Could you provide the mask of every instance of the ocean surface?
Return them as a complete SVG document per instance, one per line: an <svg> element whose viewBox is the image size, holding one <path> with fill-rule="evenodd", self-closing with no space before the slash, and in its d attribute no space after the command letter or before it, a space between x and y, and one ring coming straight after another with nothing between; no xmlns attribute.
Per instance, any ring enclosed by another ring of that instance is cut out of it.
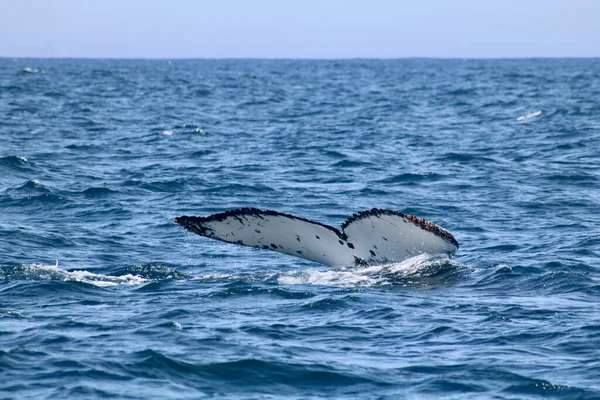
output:
<svg viewBox="0 0 600 400"><path fill-rule="evenodd" d="M137 399L158 398L359 398L363 399L434 398L522 399L527 398L600 399L600 59L448 60L427 59L320 61L254 60L59 60L0 58L0 399L109 398ZM172 221L178 215L204 215L245 206L277 210L339 227L352 213L378 206L421 216L453 232L461 246L453 259L424 255L398 264L365 268L333 268L273 252L221 243L186 232Z"/></svg>

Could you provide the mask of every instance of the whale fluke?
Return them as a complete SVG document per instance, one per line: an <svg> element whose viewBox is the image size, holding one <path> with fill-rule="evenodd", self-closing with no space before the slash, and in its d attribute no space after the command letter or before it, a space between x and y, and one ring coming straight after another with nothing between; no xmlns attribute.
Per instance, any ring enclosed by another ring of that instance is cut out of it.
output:
<svg viewBox="0 0 600 400"><path fill-rule="evenodd" d="M251 208L241 208L204 217L192 216L182 216L175 218L175 222L187 230L196 234L225 242L266 249L299 257L332 266L373 265L400 261L424 253L436 254L441 253L452 255L458 250L459 244L452 234L436 225L421 218L395 211L375 208L354 214L343 223L340 230L328 225L276 211Z"/></svg>

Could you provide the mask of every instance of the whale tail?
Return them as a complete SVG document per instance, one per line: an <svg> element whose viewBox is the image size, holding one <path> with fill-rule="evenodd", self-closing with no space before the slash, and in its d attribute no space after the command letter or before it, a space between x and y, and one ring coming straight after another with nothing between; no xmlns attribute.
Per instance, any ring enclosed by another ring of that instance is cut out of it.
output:
<svg viewBox="0 0 600 400"><path fill-rule="evenodd" d="M340 230L328 225L276 211L251 208L241 208L204 217L192 216L182 216L175 218L175 222L187 230L199 235L225 242L271 250L332 266L369 265L398 262L417 255L427 253L431 254L444 253L451 256L458 250L459 244L452 234L438 226L421 218L395 211L376 208L354 214L343 223Z"/></svg>

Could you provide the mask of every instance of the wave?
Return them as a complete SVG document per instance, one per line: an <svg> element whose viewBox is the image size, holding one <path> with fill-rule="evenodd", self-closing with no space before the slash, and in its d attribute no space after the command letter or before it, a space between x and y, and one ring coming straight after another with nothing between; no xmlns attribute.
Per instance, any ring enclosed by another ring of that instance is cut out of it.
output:
<svg viewBox="0 0 600 400"><path fill-rule="evenodd" d="M426 181L437 181L441 180L445 178L445 176L437 173L426 172L424 173L405 173L394 175L394 176L378 180L377 183L389 184L406 183L412 183Z"/></svg>
<svg viewBox="0 0 600 400"><path fill-rule="evenodd" d="M0 165L19 168L27 164L28 163L28 159L24 156L8 156L4 157L0 157Z"/></svg>
<svg viewBox="0 0 600 400"><path fill-rule="evenodd" d="M32 74L39 73L40 71L40 69L33 67L31 67L27 66L29 67L25 67L20 71L23 73L28 74Z"/></svg>
<svg viewBox="0 0 600 400"><path fill-rule="evenodd" d="M60 268L57 261L55 265L32 264L28 264L4 267L0 268L0 280L17 281L48 281L77 282L102 287L125 285L138 285L157 280L166 280L190 278L190 276L178 272L168 267L152 265L142 265L127 268L117 275L108 275L90 272L83 270L73 270L69 271Z"/></svg>
<svg viewBox="0 0 600 400"><path fill-rule="evenodd" d="M20 185L10 187L4 190L4 194L7 194L0 201L3 205L8 206L22 207L26 205L35 205L62 204L69 203L69 199L63 196L56 194L37 179L31 179Z"/></svg>
<svg viewBox="0 0 600 400"><path fill-rule="evenodd" d="M32 179L25 182L18 186L14 186L7 189L8 192L22 192L47 193L51 193L50 189L46 187L37 179Z"/></svg>
<svg viewBox="0 0 600 400"><path fill-rule="evenodd" d="M315 285L349 287L389 286L406 287L436 287L455 282L466 269L466 267L444 255L421 254L399 263L385 264L366 267L349 268L343 267L339 269L325 270L310 269L306 270L282 273L277 276L277 282L281 284L298 285Z"/></svg>
<svg viewBox="0 0 600 400"><path fill-rule="evenodd" d="M138 187L152 192L160 192L167 193L176 191L180 191L185 189L187 185L187 180L180 178L175 179L155 180L151 181L137 180L129 180L124 182L123 185L128 186Z"/></svg>
<svg viewBox="0 0 600 400"><path fill-rule="evenodd" d="M20 86L16 85L12 84L14 85L0 85L0 90L5 93L14 93L22 91L24 89Z"/></svg>
<svg viewBox="0 0 600 400"><path fill-rule="evenodd" d="M542 110L538 111L521 116L520 115L517 119L517 121L520 121L530 119L538 116L542 114Z"/></svg>
<svg viewBox="0 0 600 400"><path fill-rule="evenodd" d="M170 129L163 129L159 130L160 134L167 136L172 136L175 134L180 134L184 135L189 134L201 136L206 136L206 131L198 125L194 124L183 124L181 125L176 125Z"/></svg>
<svg viewBox="0 0 600 400"><path fill-rule="evenodd" d="M248 185L236 183L217 186L206 189L202 189L201 192L209 194L210 193L228 194L229 193L237 195L241 193L247 194L254 193L258 193L275 192L275 189L268 186L259 184L255 185Z"/></svg>
<svg viewBox="0 0 600 400"><path fill-rule="evenodd" d="M271 386L297 387L301 388L312 387L319 387L330 390L334 387L344 387L379 383L378 380L366 378L358 374L340 370L330 365L311 362L288 362L267 359L249 357L222 360L191 361L158 350L146 349L128 355L126 361L113 366L113 369L124 375L145 376L154 379L163 379L167 377L184 377L192 382L215 385L223 384L223 389L229 392L246 391L250 388L260 388L267 391Z"/></svg>
<svg viewBox="0 0 600 400"><path fill-rule="evenodd" d="M365 161L347 160L341 160L330 165L331 168L350 168L368 166L372 166L373 164L369 162Z"/></svg>
<svg viewBox="0 0 600 400"><path fill-rule="evenodd" d="M173 280L192 279L193 277L187 274L179 272L172 268L166 266L149 264L147 265L139 265L128 267L121 271L118 275L123 276L131 275L140 277L147 280Z"/></svg>
<svg viewBox="0 0 600 400"><path fill-rule="evenodd" d="M423 254L398 263L372 266L323 270L312 269L263 275L259 276L234 274L205 275L195 276L179 272L170 267L149 264L128 267L113 275L108 275L81 270L65 270L60 268L57 260L56 265L28 264L0 267L0 280L15 281L49 281L78 282L102 287L124 285L137 285L170 280L206 281L215 283L232 282L226 285L224 295L231 295L239 292L243 294L264 292L273 293L273 288L248 287L249 282L274 283L281 285L311 285L349 287L400 287L419 288L436 287L454 283L467 268L443 255ZM290 295L286 293L281 293L282 298Z"/></svg>
<svg viewBox="0 0 600 400"><path fill-rule="evenodd" d="M497 163L497 161L492 158L484 156L477 154L470 153L448 152L450 153L443 154L436 158L437 161L444 162L453 162L469 164L472 163Z"/></svg>
<svg viewBox="0 0 600 400"><path fill-rule="evenodd" d="M48 189L42 187L34 191L36 185L32 183L31 185L25 185L14 190L15 189L9 189L5 192L10 194L1 199L0 202L3 206L12 207L17 207L21 208L27 206L32 206L41 207L54 204L56 205L69 204L70 200L67 198L53 193ZM15 195L11 192L24 189L30 189L32 193L26 193L23 195Z"/></svg>
<svg viewBox="0 0 600 400"><path fill-rule="evenodd" d="M117 191L104 187L91 187L82 191L82 194L88 197L94 198L105 197L115 193L117 193Z"/></svg>

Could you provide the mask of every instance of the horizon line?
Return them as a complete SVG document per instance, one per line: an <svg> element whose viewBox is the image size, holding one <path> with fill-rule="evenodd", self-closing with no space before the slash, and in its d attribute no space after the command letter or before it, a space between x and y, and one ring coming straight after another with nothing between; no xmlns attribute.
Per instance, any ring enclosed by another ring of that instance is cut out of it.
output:
<svg viewBox="0 0 600 400"><path fill-rule="evenodd" d="M331 58L317 57L165 57L161 56L157 57L116 57L110 56L106 57L86 56L12 56L0 55L0 59L29 59L52 60L148 60L164 61L183 60L189 61L194 60L216 61L223 60L272 61L342 61L365 60L379 60L383 61L390 60L473 60L515 60L548 59L600 59L600 55L596 56L508 56L486 57L471 56L467 57L455 56L415 56L393 57L335 57Z"/></svg>

